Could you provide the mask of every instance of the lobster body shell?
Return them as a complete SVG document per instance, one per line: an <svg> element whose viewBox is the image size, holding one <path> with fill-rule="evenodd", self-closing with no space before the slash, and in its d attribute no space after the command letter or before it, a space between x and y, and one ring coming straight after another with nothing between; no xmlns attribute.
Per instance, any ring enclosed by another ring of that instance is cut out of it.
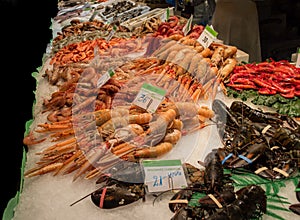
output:
<svg viewBox="0 0 300 220"><path fill-rule="evenodd" d="M300 215L300 190L299 192L300 186L300 179L296 187L296 197L299 203L293 204L289 206L289 209L294 213Z"/></svg>
<svg viewBox="0 0 300 220"><path fill-rule="evenodd" d="M108 172L103 174L96 182L98 184L104 184L99 189L93 192L90 196L92 201L97 207L105 209L111 209L130 204L135 202L142 198L145 199L145 195L144 176L142 169L139 163L126 162L120 162L113 167L108 170Z"/></svg>
<svg viewBox="0 0 300 220"><path fill-rule="evenodd" d="M220 190L223 185L224 174L223 173L223 166L221 163L221 161L216 149L213 150L213 151L208 154L205 158L204 162L205 166L204 181L205 185L208 186L208 192L211 193L215 191L220 191Z"/></svg>
<svg viewBox="0 0 300 220"><path fill-rule="evenodd" d="M245 102L239 101L233 101L230 107L230 110L234 112L237 112L243 115L248 118L253 122L257 122L270 124L274 126L278 126L283 124L283 120L281 119L280 118L278 113L266 112L264 112L261 110L254 109L244 103Z"/></svg>
<svg viewBox="0 0 300 220"><path fill-rule="evenodd" d="M144 193L142 189L141 190L141 185L132 185L131 191L127 189L129 188L119 187L105 187L98 190L91 194L91 199L95 205L101 208L106 209L111 209L130 204L137 201L143 197ZM139 190L134 191L133 188L138 188Z"/></svg>

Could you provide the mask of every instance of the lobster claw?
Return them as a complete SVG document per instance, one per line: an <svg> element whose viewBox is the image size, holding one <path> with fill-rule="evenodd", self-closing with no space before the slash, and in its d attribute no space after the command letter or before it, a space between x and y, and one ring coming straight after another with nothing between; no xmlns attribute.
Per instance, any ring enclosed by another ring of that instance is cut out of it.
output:
<svg viewBox="0 0 300 220"><path fill-rule="evenodd" d="M300 179L296 187L296 197L299 202L300 202Z"/></svg>
<svg viewBox="0 0 300 220"><path fill-rule="evenodd" d="M254 143L249 147L245 153L241 154L239 154L237 158L231 161L228 165L229 168L233 168L233 169L247 166L251 164L256 160L262 156L264 152L267 148L267 145L264 143Z"/></svg>
<svg viewBox="0 0 300 220"><path fill-rule="evenodd" d="M210 194L199 199L199 204L202 206L200 207L218 208L223 208L221 207L225 205L231 203L236 199L234 191L228 190L229 191L224 191L220 193L217 194L219 195L213 194L215 195Z"/></svg>
<svg viewBox="0 0 300 220"><path fill-rule="evenodd" d="M191 189L186 188L179 191L173 196L169 202L169 209L174 213L175 213L170 220L178 220L197 219L201 219L199 215L200 213L200 216L202 212L199 212L196 207L192 207L188 205L188 203L190 200L193 194L193 190Z"/></svg>
<svg viewBox="0 0 300 220"><path fill-rule="evenodd" d="M172 216L170 220L184 220L188 219L188 210L186 209L187 208L183 206L181 207L177 210L176 210L174 215Z"/></svg>
<svg viewBox="0 0 300 220"><path fill-rule="evenodd" d="M256 174L262 177L270 180L287 178L288 177L292 174L298 170L297 162L292 158L290 154L284 153L283 154L280 148L275 148L275 147L270 149L266 149L264 154L251 168L255 174Z"/></svg>
<svg viewBox="0 0 300 220"><path fill-rule="evenodd" d="M289 159L286 159L286 161L280 161L277 166L273 168L273 171L277 172L275 178L276 179L280 179L289 177L292 173L296 172L298 169L297 163L293 160Z"/></svg>
<svg viewBox="0 0 300 220"><path fill-rule="evenodd" d="M295 203L297 204L293 204L289 206L289 209L296 214L300 215L300 203ZM296 187L296 188L295 192L296 190L296 197L299 202L300 202L300 179Z"/></svg>
<svg viewBox="0 0 300 220"><path fill-rule="evenodd" d="M180 209L187 206L188 201L192 195L192 190L184 189L181 190L174 194L172 198L170 199L169 204L169 209L173 212L175 213Z"/></svg>
<svg viewBox="0 0 300 220"><path fill-rule="evenodd" d="M293 204L289 206L289 209L296 214L300 215L300 203L296 203L298 204Z"/></svg>

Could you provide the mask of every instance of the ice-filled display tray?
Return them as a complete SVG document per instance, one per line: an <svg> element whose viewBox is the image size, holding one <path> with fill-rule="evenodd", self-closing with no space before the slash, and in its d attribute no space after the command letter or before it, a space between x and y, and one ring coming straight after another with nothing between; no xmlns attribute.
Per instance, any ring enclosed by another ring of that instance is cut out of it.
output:
<svg viewBox="0 0 300 220"><path fill-rule="evenodd" d="M127 0L123 0L121 1L114 1L109 4L104 5L104 8L100 11L99 16L105 21L107 21L120 14L135 8L139 6L139 5L132 1Z"/></svg>
<svg viewBox="0 0 300 220"><path fill-rule="evenodd" d="M150 7L146 6L138 6L131 9L113 16L109 17L110 18L105 18L108 23L109 21L109 23L117 21L121 23L127 21L129 19L131 19L141 15L149 11L150 9Z"/></svg>
<svg viewBox="0 0 300 220"><path fill-rule="evenodd" d="M129 19L122 23L122 25L127 27L130 29L132 29L136 27L141 25L144 22L154 17L159 18L161 18L162 17L165 12L166 14L166 9L164 8L157 8L148 11L144 13L143 14L133 18ZM172 16L174 15L174 7L170 7L172 8L169 8L169 15Z"/></svg>

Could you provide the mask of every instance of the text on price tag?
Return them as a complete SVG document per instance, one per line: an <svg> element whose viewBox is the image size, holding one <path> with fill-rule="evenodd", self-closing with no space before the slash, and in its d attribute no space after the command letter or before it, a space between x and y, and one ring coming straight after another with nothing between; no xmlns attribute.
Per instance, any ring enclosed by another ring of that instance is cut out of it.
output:
<svg viewBox="0 0 300 220"><path fill-rule="evenodd" d="M144 168L145 176L145 183L149 192L158 192L173 189L183 188L187 186L187 182L185 177L184 172L182 165L181 160L144 160L143 159L142 164Z"/></svg>
<svg viewBox="0 0 300 220"><path fill-rule="evenodd" d="M197 40L204 48L208 48L210 45L216 38L218 34L213 28L208 25L207 24L205 28Z"/></svg>
<svg viewBox="0 0 300 220"><path fill-rule="evenodd" d="M141 88L133 102L133 104L134 104L146 110L151 113L154 113L161 102L164 98L166 93L166 91L160 88L147 83L144 83Z"/></svg>

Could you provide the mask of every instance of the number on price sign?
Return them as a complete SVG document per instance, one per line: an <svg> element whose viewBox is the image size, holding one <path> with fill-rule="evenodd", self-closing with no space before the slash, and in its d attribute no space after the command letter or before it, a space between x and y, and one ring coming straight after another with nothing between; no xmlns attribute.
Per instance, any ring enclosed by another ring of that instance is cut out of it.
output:
<svg viewBox="0 0 300 220"><path fill-rule="evenodd" d="M149 192L158 192L176 188L182 188L187 186L187 183L182 166L181 160L143 160L142 163L145 173L145 183Z"/></svg>
<svg viewBox="0 0 300 220"><path fill-rule="evenodd" d="M154 113L159 105L163 99L166 93L166 91L160 88L147 83L144 83L141 88L135 99L134 98L133 104L137 105L151 113Z"/></svg>
<svg viewBox="0 0 300 220"><path fill-rule="evenodd" d="M216 39L216 37L218 34L213 28L207 25L206 26L204 30L201 34L197 40L204 48L208 48L212 42Z"/></svg>

